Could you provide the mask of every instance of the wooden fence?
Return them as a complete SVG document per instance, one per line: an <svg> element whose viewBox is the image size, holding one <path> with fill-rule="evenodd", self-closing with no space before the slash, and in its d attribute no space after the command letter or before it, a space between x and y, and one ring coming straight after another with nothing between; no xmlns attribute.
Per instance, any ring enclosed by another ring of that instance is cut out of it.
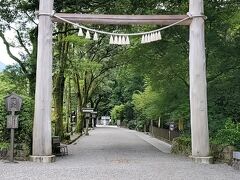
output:
<svg viewBox="0 0 240 180"><path fill-rule="evenodd" d="M153 127L152 131L150 128L150 132L152 133L153 137L160 139L163 139L167 141L171 141L175 138L180 136L180 133L177 131L170 131L170 133L168 129L166 129L158 128L153 126Z"/></svg>

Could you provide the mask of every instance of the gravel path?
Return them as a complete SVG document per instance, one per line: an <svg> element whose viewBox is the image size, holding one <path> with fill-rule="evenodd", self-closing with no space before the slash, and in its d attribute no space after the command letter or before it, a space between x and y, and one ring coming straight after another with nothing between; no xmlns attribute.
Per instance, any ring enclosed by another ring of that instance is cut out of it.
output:
<svg viewBox="0 0 240 180"><path fill-rule="evenodd" d="M206 165L193 163L187 158L164 153L159 150L138 136L135 132L124 129L109 127L101 127L89 132L91 136L86 136L81 138L72 145L69 148L70 155L62 158L58 158L56 163L48 164L43 164L28 162L20 162L16 164L11 164L0 162L0 180L16 179L17 180L39 180L69 180L67 179L76 180L86 179L101 180L113 180L117 179L128 180L145 180L149 179L156 180L173 180L177 179L186 180L229 180L240 180L240 171L233 170L230 166L224 165Z"/></svg>

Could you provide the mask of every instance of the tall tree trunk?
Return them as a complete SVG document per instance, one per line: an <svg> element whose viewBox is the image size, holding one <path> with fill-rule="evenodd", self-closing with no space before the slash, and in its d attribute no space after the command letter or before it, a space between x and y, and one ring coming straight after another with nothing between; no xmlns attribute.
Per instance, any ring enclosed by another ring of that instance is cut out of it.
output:
<svg viewBox="0 0 240 180"><path fill-rule="evenodd" d="M62 139L64 134L63 121L63 102L64 98L65 78L65 70L66 66L67 56L69 45L69 43L62 40L68 35L66 34L62 34L64 35L59 35L59 44L58 49L59 53L59 57L57 66L58 70L56 70L56 73L53 79L54 84L53 93L54 112L55 126L55 135L60 136ZM65 31L67 30L67 26L65 23L62 28L64 32Z"/></svg>
<svg viewBox="0 0 240 180"><path fill-rule="evenodd" d="M78 110L77 117L78 119L76 127L76 132L78 133L82 133L84 125L84 114L82 112L82 105L81 105L78 97L78 105L77 112Z"/></svg>
<svg viewBox="0 0 240 180"><path fill-rule="evenodd" d="M33 47L32 52L30 58L30 71L27 78L28 78L29 84L29 96L34 98L35 94L36 78L36 73L37 57L37 47L38 49L37 45L38 41L37 42L38 34L37 36L38 30L37 26L36 28L31 31L30 32L29 34L31 43L32 45L32 49Z"/></svg>
<svg viewBox="0 0 240 180"><path fill-rule="evenodd" d="M81 133L82 133L83 129L83 126L84 116L82 112L83 103L81 89L79 80L80 80L79 76L80 75L76 74L74 80L75 78L75 82L77 93L77 98L78 102L77 113L77 119L78 119L76 128L76 132Z"/></svg>
<svg viewBox="0 0 240 180"><path fill-rule="evenodd" d="M35 72L34 74L29 75L28 79L29 83L29 88L28 86L29 92L28 93L30 97L34 98L35 94L36 79L36 78L35 74L36 76Z"/></svg>
<svg viewBox="0 0 240 180"><path fill-rule="evenodd" d="M54 110L55 126L55 135L61 137L62 139L64 134L63 125L63 107L64 89L65 79L64 75L64 71L61 71L57 76L55 79L55 86L53 94Z"/></svg>
<svg viewBox="0 0 240 180"><path fill-rule="evenodd" d="M69 124L71 116L71 80L72 79L68 78L68 84L66 88L66 92L67 108L66 122L67 126L66 124L67 128L66 126L66 132L69 133L69 125L71 124Z"/></svg>

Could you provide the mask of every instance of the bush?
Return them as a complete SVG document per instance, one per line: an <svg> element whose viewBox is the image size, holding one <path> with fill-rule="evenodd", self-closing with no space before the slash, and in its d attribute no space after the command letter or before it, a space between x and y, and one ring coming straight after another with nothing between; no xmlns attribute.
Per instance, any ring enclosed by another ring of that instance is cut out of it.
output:
<svg viewBox="0 0 240 180"><path fill-rule="evenodd" d="M233 123L231 119L229 119L226 121L225 128L218 131L215 138L213 139L214 143L219 144L225 145L226 146L230 145L238 147L240 143L240 124Z"/></svg>
<svg viewBox="0 0 240 180"><path fill-rule="evenodd" d="M3 149L8 149L10 145L9 143L0 143L0 151L5 150Z"/></svg>
<svg viewBox="0 0 240 180"><path fill-rule="evenodd" d="M136 125L136 129L139 131L143 132L144 130L144 122L140 121L137 121Z"/></svg>
<svg viewBox="0 0 240 180"><path fill-rule="evenodd" d="M187 136L179 136L181 137L174 138L172 144L172 148L171 152L176 154L180 154L188 156L191 154L191 138Z"/></svg>
<svg viewBox="0 0 240 180"><path fill-rule="evenodd" d="M118 105L114 106L114 107L111 111L111 117L114 122L118 120L118 119L122 121L124 116L124 105L122 104L120 105Z"/></svg>
<svg viewBox="0 0 240 180"><path fill-rule="evenodd" d="M130 129L136 129L136 125L135 121L131 120L133 121L129 121L127 124L127 127Z"/></svg>

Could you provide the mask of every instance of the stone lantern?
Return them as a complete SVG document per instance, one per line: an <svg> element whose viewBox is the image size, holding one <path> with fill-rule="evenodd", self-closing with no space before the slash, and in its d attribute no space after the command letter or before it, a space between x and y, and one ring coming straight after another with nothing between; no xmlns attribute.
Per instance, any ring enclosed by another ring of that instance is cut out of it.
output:
<svg viewBox="0 0 240 180"><path fill-rule="evenodd" d="M93 130L95 126L95 120L97 116L97 112L95 111L93 111L92 114L92 126Z"/></svg>
<svg viewBox="0 0 240 180"><path fill-rule="evenodd" d="M85 131L85 135L89 135L88 131L89 123L89 119L91 118L91 114L93 111L93 107L92 109L90 104L88 104L86 108L82 108L82 111L85 115L86 127Z"/></svg>

